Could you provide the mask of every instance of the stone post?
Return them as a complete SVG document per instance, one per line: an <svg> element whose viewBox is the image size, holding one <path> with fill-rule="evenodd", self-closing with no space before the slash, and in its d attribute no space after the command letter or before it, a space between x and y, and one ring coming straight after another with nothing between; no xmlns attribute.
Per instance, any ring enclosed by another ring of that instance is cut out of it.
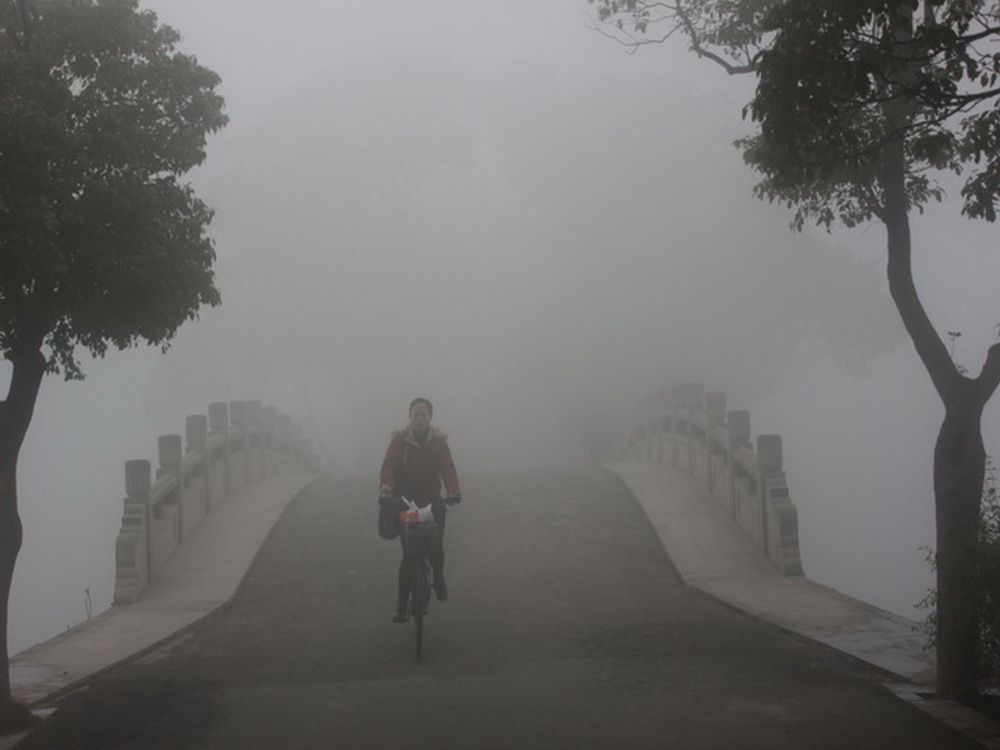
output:
<svg viewBox="0 0 1000 750"><path fill-rule="evenodd" d="M724 427L726 415L726 397L724 393L718 392L711 392L705 395L706 453L705 482L710 494L715 494L718 490L719 481L713 470L713 430L717 427ZM728 433L724 449L728 463Z"/></svg>
<svg viewBox="0 0 1000 750"><path fill-rule="evenodd" d="M175 480L175 490L174 501L177 505L178 521L178 544L183 540L184 521L183 516L183 496L184 488L181 473L181 464L183 455L181 435L171 434L169 435L161 435L158 440L158 454L160 467L157 472L157 477L170 474Z"/></svg>
<svg viewBox="0 0 1000 750"><path fill-rule="evenodd" d="M247 406L248 428L259 433L263 431L263 421L265 409L263 403L259 400L252 400L247 402Z"/></svg>
<svg viewBox="0 0 1000 750"><path fill-rule="evenodd" d="M226 431L229 425L229 406L224 402L211 402L208 407L208 423L209 429L212 434L220 434Z"/></svg>
<svg viewBox="0 0 1000 750"><path fill-rule="evenodd" d="M151 467L148 459L128 460L125 465L125 487L126 495L121 529L117 538L115 551L116 575L113 601L116 605L134 602L150 581L152 574L151 526L150 507Z"/></svg>
<svg viewBox="0 0 1000 750"><path fill-rule="evenodd" d="M717 425L721 425L725 422L726 414L726 397L724 393L718 392L707 393L705 399L706 415L709 428Z"/></svg>
<svg viewBox="0 0 1000 750"><path fill-rule="evenodd" d="M783 462L781 435L775 434L759 435L757 439L757 464L759 475L758 490L761 513L761 536L764 554L769 556L770 545L769 530L770 525L769 508L769 484L771 479L781 473Z"/></svg>
<svg viewBox="0 0 1000 750"><path fill-rule="evenodd" d="M291 443L292 431L291 417L286 414L276 414L275 429L275 452L274 456L278 473L284 475L292 473L292 461L293 451Z"/></svg>
<svg viewBox="0 0 1000 750"><path fill-rule="evenodd" d="M321 457L317 450L313 447L311 438L303 438L304 468L308 473L320 473L323 469L323 462Z"/></svg>
<svg viewBox="0 0 1000 750"><path fill-rule="evenodd" d="M268 438L275 438L278 434L278 420L279 416L277 408L273 406L264 406L261 410L261 430Z"/></svg>
<svg viewBox="0 0 1000 750"><path fill-rule="evenodd" d="M289 439L292 434L292 421L290 415L281 413L282 414L276 414L276 419L275 424L276 428L276 432L278 439L284 441Z"/></svg>
<svg viewBox="0 0 1000 750"><path fill-rule="evenodd" d="M767 512L768 534L765 552L778 569L786 576L803 576L799 546L797 509L791 501L783 466L782 440L780 435L766 435L758 437L758 465L760 469L762 490L761 501Z"/></svg>
<svg viewBox="0 0 1000 750"><path fill-rule="evenodd" d="M188 416L185 423L186 443L186 454L200 456L199 468L195 475L200 475L202 487L201 502L203 512L207 514L210 510L213 499L211 486L212 468L212 458L208 449L208 417L202 414Z"/></svg>
<svg viewBox="0 0 1000 750"><path fill-rule="evenodd" d="M748 410L733 410L728 413L727 420L727 424L729 432L729 441L732 449L734 449L739 446L749 446L751 442L750 413Z"/></svg>
<svg viewBox="0 0 1000 750"><path fill-rule="evenodd" d="M221 457L223 464L223 492L226 497L231 493L232 489L231 477L233 468L231 464L232 459L229 435L229 406L224 402L214 402L209 404L208 411L208 425L210 434L222 436Z"/></svg>
<svg viewBox="0 0 1000 750"><path fill-rule="evenodd" d="M697 472L696 459L695 441L691 426L692 416L703 409L705 404L705 389L702 383L691 383L684 386L685 406L687 412L688 428L688 473L695 477Z"/></svg>
<svg viewBox="0 0 1000 750"><path fill-rule="evenodd" d="M169 473L178 474L183 455L181 435L171 434L169 435L161 435L158 440L158 455L160 468L158 472L158 477L164 473Z"/></svg>
<svg viewBox="0 0 1000 750"><path fill-rule="evenodd" d="M758 467L762 473L769 473L780 472L783 467L783 461L782 440L781 435L775 434L757 436L757 445Z"/></svg>
<svg viewBox="0 0 1000 750"><path fill-rule="evenodd" d="M151 466L149 461L145 459L127 460L125 465L126 477L126 494L131 498L139 498L148 497L151 485Z"/></svg>
<svg viewBox="0 0 1000 750"><path fill-rule="evenodd" d="M232 452L232 440L238 440L241 446L239 466L231 473L231 487L232 485L232 477L239 476L240 480L240 485L244 485L250 481L251 437L249 429L249 407L247 401L232 401L229 406L231 428L238 434L229 436L230 450Z"/></svg>
<svg viewBox="0 0 1000 750"><path fill-rule="evenodd" d="M262 406L260 413L259 425L261 452L262 477L270 477L276 473L276 461L274 452L277 439L277 419L278 413L276 407L270 406Z"/></svg>
<svg viewBox="0 0 1000 750"><path fill-rule="evenodd" d="M186 452L188 454L206 451L208 442L208 420L206 416L202 414L187 416L185 424Z"/></svg>
<svg viewBox="0 0 1000 750"><path fill-rule="evenodd" d="M738 514L736 501L737 493L737 465L736 456L738 449L751 447L750 414L748 410L729 410L726 419L726 425L728 433L728 478L730 494L732 501L729 508L731 515L735 518Z"/></svg>
<svg viewBox="0 0 1000 750"><path fill-rule="evenodd" d="M305 436L303 427L298 424L293 424L291 429L290 444L290 452L293 458L293 465L301 468L305 465L308 454L309 446L309 441Z"/></svg>
<svg viewBox="0 0 1000 750"><path fill-rule="evenodd" d="M247 401L247 427L249 438L250 449L248 453L248 481L257 481L266 475L266 450L264 434L264 408L262 402L258 400Z"/></svg>
<svg viewBox="0 0 1000 750"><path fill-rule="evenodd" d="M248 403L245 401L232 401L229 408L231 425L234 429L245 430L248 428Z"/></svg>
<svg viewBox="0 0 1000 750"><path fill-rule="evenodd" d="M680 407L690 411L698 411L703 408L705 399L705 389L704 384L698 383L683 383L678 385L680 396Z"/></svg>
<svg viewBox="0 0 1000 750"><path fill-rule="evenodd" d="M681 438L680 434L682 423L680 415L682 409L683 399L683 388L682 384L676 383L671 386L670 404L671 406L671 434L672 438L671 465L677 469L680 452L680 442Z"/></svg>

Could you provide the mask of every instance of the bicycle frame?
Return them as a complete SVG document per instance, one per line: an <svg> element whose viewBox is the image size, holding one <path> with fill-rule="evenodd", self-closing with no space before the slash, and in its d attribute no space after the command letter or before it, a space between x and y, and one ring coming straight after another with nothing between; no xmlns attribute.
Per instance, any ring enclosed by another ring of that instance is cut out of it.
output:
<svg viewBox="0 0 1000 750"><path fill-rule="evenodd" d="M424 616L429 609L431 587L430 582L431 571L428 553L430 538L438 531L434 522L411 522L403 522L402 528L404 555L411 559L413 568L408 601L408 613L414 620L416 640L416 659L419 663L422 659L423 624Z"/></svg>

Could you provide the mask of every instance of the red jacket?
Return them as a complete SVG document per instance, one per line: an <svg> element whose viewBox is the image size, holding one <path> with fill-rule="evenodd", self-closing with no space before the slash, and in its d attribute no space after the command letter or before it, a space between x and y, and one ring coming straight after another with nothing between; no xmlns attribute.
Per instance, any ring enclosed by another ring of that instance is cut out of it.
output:
<svg viewBox="0 0 1000 750"><path fill-rule="evenodd" d="M447 441L447 435L432 427L423 445L417 442L410 428L393 432L380 472L380 494L397 496L404 495L422 508L440 496L442 481L448 496L461 493L455 465Z"/></svg>

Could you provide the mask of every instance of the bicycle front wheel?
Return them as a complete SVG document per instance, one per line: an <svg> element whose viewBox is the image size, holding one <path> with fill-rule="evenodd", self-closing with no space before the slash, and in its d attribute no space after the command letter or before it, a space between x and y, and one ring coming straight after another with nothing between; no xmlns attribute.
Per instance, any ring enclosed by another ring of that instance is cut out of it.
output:
<svg viewBox="0 0 1000 750"><path fill-rule="evenodd" d="M416 659L419 663L422 659L422 646L424 617L426 610L426 605L428 585L428 580L425 566L422 560L415 568L413 585L411 589L411 609L414 620L415 633Z"/></svg>

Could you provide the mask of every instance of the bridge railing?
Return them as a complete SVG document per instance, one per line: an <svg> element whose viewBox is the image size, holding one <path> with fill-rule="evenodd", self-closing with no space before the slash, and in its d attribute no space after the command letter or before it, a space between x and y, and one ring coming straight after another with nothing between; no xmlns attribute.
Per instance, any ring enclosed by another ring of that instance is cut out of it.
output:
<svg viewBox="0 0 1000 750"><path fill-rule="evenodd" d="M803 575L799 550L797 509L791 500L783 465L782 437L775 434L759 435L754 443L751 439L749 411L743 410L727 411L725 393L706 393L702 384L677 384L647 402L635 427L627 434L617 453L623 460L662 462L686 472L696 479L706 495L721 504L740 528L782 574L792 576Z"/></svg>
<svg viewBox="0 0 1000 750"><path fill-rule="evenodd" d="M159 466L154 479L150 461L141 459L127 461L125 465L126 491L121 527L116 541L116 576L114 604L132 603L157 575L172 554L198 524L223 500L242 487L271 477L319 471L319 461L299 427L273 407L265 407L259 400L210 403L207 414L187 416L185 428L186 450L179 435L162 435L158 441Z"/></svg>

